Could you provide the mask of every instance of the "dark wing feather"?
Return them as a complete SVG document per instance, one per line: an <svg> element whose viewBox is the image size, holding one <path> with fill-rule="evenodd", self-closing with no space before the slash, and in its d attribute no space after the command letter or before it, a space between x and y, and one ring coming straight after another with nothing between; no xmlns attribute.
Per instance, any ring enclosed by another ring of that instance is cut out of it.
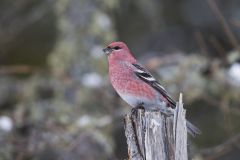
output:
<svg viewBox="0 0 240 160"><path fill-rule="evenodd" d="M135 63L136 64L132 64L137 70L136 69L135 73L138 77L149 85L151 86L166 98L171 105L171 107L175 108L176 104L176 102L171 98L167 92L162 86L159 82L157 82L155 78L150 74L150 72L140 65Z"/></svg>

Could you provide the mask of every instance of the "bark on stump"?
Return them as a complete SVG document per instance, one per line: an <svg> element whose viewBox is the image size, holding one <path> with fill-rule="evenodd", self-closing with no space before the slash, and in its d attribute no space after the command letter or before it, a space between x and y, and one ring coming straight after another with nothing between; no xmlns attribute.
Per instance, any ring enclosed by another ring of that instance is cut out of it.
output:
<svg viewBox="0 0 240 160"><path fill-rule="evenodd" d="M180 94L179 101L176 108L173 116L167 116L163 114L158 111L145 111L142 109L137 109L135 113L126 115L125 120L125 134L127 139L128 149L128 156L129 160L187 160L188 157L187 152L187 131L185 115L186 111L183 107L182 98L182 94Z"/></svg>

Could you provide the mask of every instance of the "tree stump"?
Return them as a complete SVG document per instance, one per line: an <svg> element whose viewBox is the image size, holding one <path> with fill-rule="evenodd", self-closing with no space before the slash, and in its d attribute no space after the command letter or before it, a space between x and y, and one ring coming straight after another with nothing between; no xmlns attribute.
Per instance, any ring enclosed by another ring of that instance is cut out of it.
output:
<svg viewBox="0 0 240 160"><path fill-rule="evenodd" d="M182 98L182 94L180 94L179 101L174 112L174 116L167 116L163 114L159 111L149 111L142 109L137 109L136 112L126 115L125 120L125 134L127 139L128 149L128 159L131 160L188 160L187 147L187 131L185 115L186 111L183 107Z"/></svg>

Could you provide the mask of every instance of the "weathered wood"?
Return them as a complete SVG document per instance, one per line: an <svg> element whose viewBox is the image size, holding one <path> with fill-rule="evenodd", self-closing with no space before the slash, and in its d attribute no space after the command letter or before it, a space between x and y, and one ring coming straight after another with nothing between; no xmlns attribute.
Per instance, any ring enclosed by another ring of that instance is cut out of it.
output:
<svg viewBox="0 0 240 160"><path fill-rule="evenodd" d="M180 94L179 102L178 102L173 116L167 116L163 114L158 111L149 111L142 109L137 109L136 112L129 114L125 117L125 134L127 138L129 160L187 160L188 155L187 154L187 131L185 115L185 110L182 103L182 95Z"/></svg>

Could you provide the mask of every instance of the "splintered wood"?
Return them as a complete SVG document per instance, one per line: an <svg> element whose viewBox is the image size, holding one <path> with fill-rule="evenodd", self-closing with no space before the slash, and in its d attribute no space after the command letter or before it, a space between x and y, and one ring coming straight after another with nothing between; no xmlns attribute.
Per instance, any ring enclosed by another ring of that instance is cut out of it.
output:
<svg viewBox="0 0 240 160"><path fill-rule="evenodd" d="M167 116L163 114L158 111L144 111L144 109L137 109L134 113L128 114L125 118L125 134L127 139L128 149L128 156L129 160L188 160L187 149L187 131L185 115L186 111L183 107L182 99L182 95L180 94L179 102L178 103L173 116Z"/></svg>

